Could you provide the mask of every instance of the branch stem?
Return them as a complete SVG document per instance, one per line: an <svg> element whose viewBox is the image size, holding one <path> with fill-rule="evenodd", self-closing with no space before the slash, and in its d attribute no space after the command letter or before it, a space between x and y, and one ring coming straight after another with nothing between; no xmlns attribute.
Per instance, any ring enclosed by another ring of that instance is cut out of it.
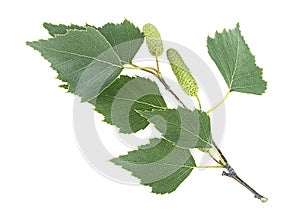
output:
<svg viewBox="0 0 300 221"><path fill-rule="evenodd" d="M212 141L212 146L213 148L216 152L219 157L220 160L222 165L227 165L227 160L224 156L221 151L218 147L214 141L213 139Z"/></svg>
<svg viewBox="0 0 300 221"><path fill-rule="evenodd" d="M247 189L252 193L253 193L255 198L257 198L261 200L261 202L267 202L268 199L258 193L244 181L238 176L234 170L229 164L227 160L223 154L214 141L213 139L212 141L212 145L215 150L220 158L220 162L217 162L222 165L214 166L196 166L196 168L224 168L228 171L227 172L223 171L222 176L227 176L235 180ZM170 87L166 82L161 74L158 70L154 68L144 67L140 67L131 63L131 65L137 69L139 69L150 73L157 77L159 80L164 86L166 90L170 92L181 105L186 108L185 104L183 102ZM228 91L225 96L218 104L208 111L206 112L209 113L211 112L220 106L227 98L230 92L231 91ZM158 60L156 56L156 61L158 65ZM200 103L198 107L201 107ZM214 159L215 161L215 158L211 158Z"/></svg>
<svg viewBox="0 0 300 221"><path fill-rule="evenodd" d="M138 70L142 70L152 74L157 75L158 72L156 68L151 67L147 66L144 67L138 66L132 63L129 64L132 66L123 66L123 68L128 69Z"/></svg>
<svg viewBox="0 0 300 221"><path fill-rule="evenodd" d="M159 80L164 86L167 91L171 93L178 102L185 108L187 108L186 106L182 101L175 93L166 82L162 76L160 75L161 76L157 76L157 77Z"/></svg>
<svg viewBox="0 0 300 221"><path fill-rule="evenodd" d="M224 171L223 171L222 175L225 176L227 176L233 179L239 183L247 189L252 193L253 193L255 198L257 198L261 200L261 202L267 202L268 200L269 199L261 195L257 192L244 181L236 174L233 168L232 168L228 165L227 164L226 168L228 172L228 173Z"/></svg>
<svg viewBox="0 0 300 221"><path fill-rule="evenodd" d="M209 149L208 152L207 152L214 161L219 164L222 165L220 161L219 161L214 157L210 151Z"/></svg>

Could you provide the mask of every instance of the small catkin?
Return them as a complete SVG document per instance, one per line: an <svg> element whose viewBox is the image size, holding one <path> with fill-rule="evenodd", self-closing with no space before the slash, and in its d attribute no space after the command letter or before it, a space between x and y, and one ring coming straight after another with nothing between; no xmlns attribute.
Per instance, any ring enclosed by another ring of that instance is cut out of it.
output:
<svg viewBox="0 0 300 221"><path fill-rule="evenodd" d="M182 58L179 54L175 49L168 49L167 52L167 56L170 63L172 69L176 77L178 82L182 88L185 92L187 94L191 96L195 96L198 94L199 88L196 81L192 75L189 69L184 62Z"/></svg>
<svg viewBox="0 0 300 221"><path fill-rule="evenodd" d="M148 49L151 55L155 56L159 56L162 55L164 48L163 50L163 45L162 40L160 34L155 26L149 23L143 26L143 32L144 34L146 39L146 43L148 47Z"/></svg>

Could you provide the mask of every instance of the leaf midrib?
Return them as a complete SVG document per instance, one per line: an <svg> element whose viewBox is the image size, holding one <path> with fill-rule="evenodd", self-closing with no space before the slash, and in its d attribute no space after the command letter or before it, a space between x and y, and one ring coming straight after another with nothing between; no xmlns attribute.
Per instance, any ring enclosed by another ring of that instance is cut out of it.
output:
<svg viewBox="0 0 300 221"><path fill-rule="evenodd" d="M231 75L231 80L229 88L230 90L232 89L232 85L234 81L234 77L236 73L237 67L237 63L239 55L240 39L240 38L238 35L237 42L236 57L235 59L234 70L232 74Z"/></svg>
<svg viewBox="0 0 300 221"><path fill-rule="evenodd" d="M108 98L113 98L119 100L128 101L141 104L147 105L156 109L160 109L165 110L168 108L164 107L153 105L149 103L137 100L131 99L127 99L115 96L105 95L107 94L104 94L100 95ZM155 95L158 96L160 95Z"/></svg>
<svg viewBox="0 0 300 221"><path fill-rule="evenodd" d="M82 57L86 58L99 62L107 64L113 66L120 68L124 68L122 67L124 66L115 64L102 60L98 59L95 57L90 56L76 53L75 52L65 51L52 48L41 46L39 46L39 47L44 49L53 51L59 53L63 53L73 55L78 57ZM118 54L117 57L119 58Z"/></svg>
<svg viewBox="0 0 300 221"><path fill-rule="evenodd" d="M209 145L210 147L211 145L211 144L204 140L200 137L198 137L200 136L185 128L186 127L179 126L176 124L174 124L170 122L169 124L170 124L179 128L183 129L187 132L195 136L205 143ZM165 139L169 141L171 141L166 138Z"/></svg>

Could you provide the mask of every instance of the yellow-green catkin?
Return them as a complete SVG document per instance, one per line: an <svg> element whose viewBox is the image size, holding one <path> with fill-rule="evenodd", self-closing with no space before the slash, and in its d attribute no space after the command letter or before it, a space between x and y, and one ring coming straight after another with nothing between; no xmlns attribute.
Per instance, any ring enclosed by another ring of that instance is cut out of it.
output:
<svg viewBox="0 0 300 221"><path fill-rule="evenodd" d="M189 69L184 62L182 58L179 54L175 49L168 49L167 52L167 56L170 63L172 69L176 77L178 82L182 88L185 92L187 94L191 96L195 96L198 94L199 88L196 81L192 75Z"/></svg>
<svg viewBox="0 0 300 221"><path fill-rule="evenodd" d="M160 34L155 26L149 23L143 26L143 32L144 34L146 39L146 43L148 47L148 49L151 55L155 56L159 56L162 55L164 48L163 50L163 45L162 40Z"/></svg>

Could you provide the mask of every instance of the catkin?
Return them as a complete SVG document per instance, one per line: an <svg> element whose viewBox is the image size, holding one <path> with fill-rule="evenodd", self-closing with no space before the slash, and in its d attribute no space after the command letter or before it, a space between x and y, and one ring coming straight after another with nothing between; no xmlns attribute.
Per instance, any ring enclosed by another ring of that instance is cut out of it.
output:
<svg viewBox="0 0 300 221"><path fill-rule="evenodd" d="M199 88L196 81L192 75L190 71L179 54L175 49L168 49L167 52L167 56L170 63L172 69L176 77L178 82L182 88L185 92L187 94L191 96L195 96L198 94Z"/></svg>
<svg viewBox="0 0 300 221"><path fill-rule="evenodd" d="M146 43L148 47L148 49L151 55L155 56L159 56L162 55L164 48L163 50L163 45L162 40L160 34L155 26L149 23L143 26L143 32L144 34L146 39Z"/></svg>

